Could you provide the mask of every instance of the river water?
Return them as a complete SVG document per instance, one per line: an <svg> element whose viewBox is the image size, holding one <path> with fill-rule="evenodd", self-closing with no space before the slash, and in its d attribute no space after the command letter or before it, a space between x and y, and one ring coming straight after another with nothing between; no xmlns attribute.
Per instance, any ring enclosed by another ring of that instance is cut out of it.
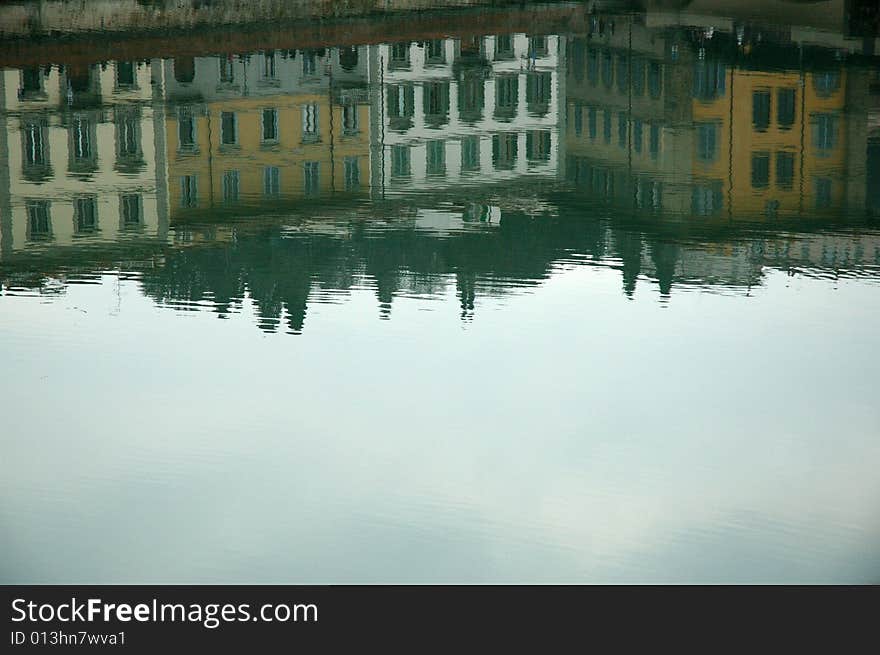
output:
<svg viewBox="0 0 880 655"><path fill-rule="evenodd" d="M202 53L183 36L130 45L117 60L104 60L105 43L0 61L0 416L0 582L24 582L847 582L880 582L880 404L877 399L880 317L880 68L862 40L816 29L798 43L791 27L717 22L713 30L679 17L591 16L564 33L525 26L514 9L471 12L481 33L463 26L449 34L397 33L369 42L287 40L271 24L247 32L248 52L225 52L220 38Z"/></svg>

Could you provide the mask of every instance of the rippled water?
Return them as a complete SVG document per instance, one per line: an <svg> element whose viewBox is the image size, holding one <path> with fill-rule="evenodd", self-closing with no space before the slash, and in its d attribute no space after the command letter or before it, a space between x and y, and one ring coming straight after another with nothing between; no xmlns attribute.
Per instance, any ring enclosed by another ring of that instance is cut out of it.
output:
<svg viewBox="0 0 880 655"><path fill-rule="evenodd" d="M87 46L15 36L15 24L0 10L0 363L0 450L0 582L879 582L880 574L880 409L876 397L880 295L880 73L873 37L808 22L794 27L662 12L587 15L580 4L459 10L441 35L426 17L328 21L323 42L302 26L252 25L225 49L211 32L125 39L109 31Z"/></svg>

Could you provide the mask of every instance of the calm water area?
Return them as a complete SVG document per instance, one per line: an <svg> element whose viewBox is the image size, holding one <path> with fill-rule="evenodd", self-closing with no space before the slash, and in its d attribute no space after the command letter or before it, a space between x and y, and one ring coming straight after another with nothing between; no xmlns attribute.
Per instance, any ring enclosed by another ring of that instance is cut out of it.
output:
<svg viewBox="0 0 880 655"><path fill-rule="evenodd" d="M227 23L180 30L17 36L8 11L0 16L0 219L0 583L721 582L880 582L880 66L875 37L801 9L779 24L682 12L588 13L580 2L329 20L320 31L297 22Z"/></svg>

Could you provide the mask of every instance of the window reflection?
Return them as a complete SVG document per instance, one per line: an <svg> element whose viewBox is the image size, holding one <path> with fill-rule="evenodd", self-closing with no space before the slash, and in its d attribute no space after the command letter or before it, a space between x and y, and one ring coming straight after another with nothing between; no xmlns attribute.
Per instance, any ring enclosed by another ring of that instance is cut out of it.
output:
<svg viewBox="0 0 880 655"><path fill-rule="evenodd" d="M49 152L48 125L48 119L38 116L31 116L22 118L21 126L23 174L24 179L33 182L41 182L50 179L52 175Z"/></svg>
<svg viewBox="0 0 880 655"><path fill-rule="evenodd" d="M551 73L546 71L540 72L529 72L526 76L526 96L527 108L530 114L540 116L547 114L550 106L552 90L552 80Z"/></svg>
<svg viewBox="0 0 880 655"><path fill-rule="evenodd" d="M74 235L93 235L98 229L98 219L97 196L83 196L74 199Z"/></svg>
<svg viewBox="0 0 880 655"><path fill-rule="evenodd" d="M179 58L175 58L172 65L175 80L179 83L184 84L189 84L193 82L195 78L195 61L193 57L181 57Z"/></svg>
<svg viewBox="0 0 880 655"><path fill-rule="evenodd" d="M514 55L513 39L512 35L506 34L508 35L499 35L495 37L495 60L504 60L513 59Z"/></svg>
<svg viewBox="0 0 880 655"><path fill-rule="evenodd" d="M438 127L445 124L448 120L449 104L449 82L444 81L442 82L426 82L423 86L423 93L425 120L427 124L433 127Z"/></svg>
<svg viewBox="0 0 880 655"><path fill-rule="evenodd" d="M718 137L718 125L712 121L707 123L697 123L695 126L697 149L697 157L700 162L707 163L711 163L715 161L717 157Z"/></svg>
<svg viewBox="0 0 880 655"><path fill-rule="evenodd" d="M526 152L527 160L532 162L549 161L551 154L551 134L549 130L531 130L526 133Z"/></svg>
<svg viewBox="0 0 880 655"><path fill-rule="evenodd" d="M391 174L392 178L406 178L410 177L411 173L410 146L406 145L394 145L391 149Z"/></svg>
<svg viewBox="0 0 880 655"><path fill-rule="evenodd" d="M222 182L222 196L225 203L237 202L240 198L240 172L237 170L228 170L223 173Z"/></svg>
<svg viewBox="0 0 880 655"><path fill-rule="evenodd" d="M344 179L345 191L350 192L358 190L360 187L360 158L356 156L347 156L344 160Z"/></svg>
<svg viewBox="0 0 880 655"><path fill-rule="evenodd" d="M462 159L461 168L463 172L475 172L479 170L480 166L480 146L479 137L475 136L470 136L462 139L461 144Z"/></svg>
<svg viewBox="0 0 880 655"><path fill-rule="evenodd" d="M96 121L94 116L90 114L77 114L72 117L68 130L69 154L69 169L71 173L82 174L89 174L95 172L98 166L98 159L96 129Z"/></svg>
<svg viewBox="0 0 880 655"><path fill-rule="evenodd" d="M784 129L788 129L793 126L795 119L796 89L779 89L777 92L777 122L780 128Z"/></svg>
<svg viewBox="0 0 880 655"><path fill-rule="evenodd" d="M529 39L529 48L530 56L537 57L544 57L548 55L548 41L546 36L531 36Z"/></svg>
<svg viewBox="0 0 880 655"><path fill-rule="evenodd" d="M261 113L261 142L264 144L273 144L277 143L279 138L278 133L278 114L277 110L273 108L263 109Z"/></svg>
<svg viewBox="0 0 880 655"><path fill-rule="evenodd" d="M46 200L30 200L26 202L27 220L27 239L30 241L44 241L50 239L52 235L50 208L50 203Z"/></svg>
<svg viewBox="0 0 880 655"><path fill-rule="evenodd" d="M320 140L319 111L317 103L309 103L301 107L302 121L302 141L306 143L316 142Z"/></svg>
<svg viewBox="0 0 880 655"><path fill-rule="evenodd" d="M425 60L427 64L432 65L442 64L446 62L445 44L443 40L436 39L426 42L425 47Z"/></svg>
<svg viewBox="0 0 880 655"><path fill-rule="evenodd" d="M426 173L431 176L443 176L446 172L446 158L445 141L441 140L431 140L427 142L426 151Z"/></svg>
<svg viewBox="0 0 880 655"><path fill-rule="evenodd" d="M591 85L595 87L598 83L599 73L599 63L600 53L598 49L594 48L588 48L588 59L587 64L588 80Z"/></svg>
<svg viewBox="0 0 880 655"><path fill-rule="evenodd" d="M633 97L640 97L644 95L645 81L645 59L639 56L634 56L631 60L631 87Z"/></svg>
<svg viewBox="0 0 880 655"><path fill-rule="evenodd" d="M722 62L710 59L698 59L694 65L693 92L694 98L705 102L714 100L724 95L726 87L726 67Z"/></svg>
<svg viewBox="0 0 880 655"><path fill-rule="evenodd" d="M519 83L518 75L514 74L499 75L496 79L496 88L495 109L494 114L497 119L502 120L511 120L516 116L519 97Z"/></svg>
<svg viewBox="0 0 880 655"><path fill-rule="evenodd" d="M139 106L128 106L126 107L117 107L114 112L116 151L116 169L122 172L130 174L137 173L145 167L142 145L141 124L141 112Z"/></svg>
<svg viewBox="0 0 880 655"><path fill-rule="evenodd" d="M613 85L614 75L614 61L612 53L608 50L602 51L602 82L607 89L611 89Z"/></svg>
<svg viewBox="0 0 880 655"><path fill-rule="evenodd" d="M794 154L790 152L781 151L776 153L776 186L781 189L786 190L791 189L793 185L794 175Z"/></svg>
<svg viewBox="0 0 880 655"><path fill-rule="evenodd" d="M137 230L143 227L144 222L143 213L143 200L141 194L124 194L120 196L120 228L123 230Z"/></svg>
<svg viewBox="0 0 880 655"><path fill-rule="evenodd" d="M410 83L404 84L392 84L387 87L387 108L391 130L405 130L412 126L412 121L414 114L414 86Z"/></svg>
<svg viewBox="0 0 880 655"><path fill-rule="evenodd" d="M662 93L662 66L660 62L654 61L650 61L648 65L648 88L650 97L655 99L660 97Z"/></svg>
<svg viewBox="0 0 880 655"><path fill-rule="evenodd" d="M822 97L828 97L836 93L840 86L840 74L834 70L813 75L813 86L816 94Z"/></svg>
<svg viewBox="0 0 880 655"><path fill-rule="evenodd" d="M719 213L723 207L722 185L721 181L713 181L695 184L692 190L692 210L695 215L702 216L711 216Z"/></svg>
<svg viewBox="0 0 880 655"><path fill-rule="evenodd" d="M404 43L396 43L391 46L389 68L393 70L398 69L405 69L410 67L410 42Z"/></svg>
<svg viewBox="0 0 880 655"><path fill-rule="evenodd" d="M751 186L755 189L762 189L767 188L769 181L770 160L769 153L764 152L752 153L751 162Z"/></svg>
<svg viewBox="0 0 880 655"><path fill-rule="evenodd" d="M497 170L509 170L513 169L516 163L518 151L518 137L516 133L504 133L492 135L493 164Z"/></svg>
<svg viewBox="0 0 880 655"><path fill-rule="evenodd" d="M178 121L178 150L192 152L197 151L196 125L196 121L193 109L190 107L180 107L178 110L177 123Z"/></svg>
<svg viewBox="0 0 880 655"><path fill-rule="evenodd" d="M185 175L180 177L180 206L183 208L194 208L198 206L198 179L196 175Z"/></svg>
<svg viewBox="0 0 880 655"><path fill-rule="evenodd" d="M767 130L770 124L770 100L771 96L769 91L755 91L752 96L752 123L754 131L762 132Z"/></svg>
<svg viewBox="0 0 880 655"><path fill-rule="evenodd" d="M339 62L343 70L350 72L355 70L358 64L359 58L358 48L355 46L350 46L348 47L343 47L339 49Z"/></svg>
<svg viewBox="0 0 880 655"><path fill-rule="evenodd" d="M115 66L116 78L116 84L117 88L131 88L136 86L136 70L134 62L117 62Z"/></svg>
<svg viewBox="0 0 880 655"><path fill-rule="evenodd" d="M360 130L360 126L358 106L352 101L348 100L343 105L342 112L343 134L350 136L358 134Z"/></svg>
<svg viewBox="0 0 880 655"><path fill-rule="evenodd" d="M837 146L837 117L829 113L822 113L813 115L812 120L813 144L820 156L826 156Z"/></svg>
<svg viewBox="0 0 880 655"><path fill-rule="evenodd" d="M30 100L41 99L45 97L45 91L43 81L43 73L39 67L28 67L22 69L20 74L21 78L19 90L19 97L24 100Z"/></svg>
<svg viewBox="0 0 880 655"><path fill-rule="evenodd" d="M232 55L218 57L219 71L219 80L222 85L231 85L235 83L235 69Z"/></svg>
<svg viewBox="0 0 880 655"><path fill-rule="evenodd" d="M263 192L266 197L276 197L280 195L280 169L276 166L266 166L263 171Z"/></svg>
<svg viewBox="0 0 880 655"><path fill-rule="evenodd" d="M458 109L461 120L473 123L481 120L485 103L485 94L484 77L482 73L478 72L464 74L458 86Z"/></svg>
<svg viewBox="0 0 880 655"><path fill-rule="evenodd" d="M220 140L221 146L231 146L238 144L238 130L237 117L235 112L223 111L220 115Z"/></svg>
<svg viewBox="0 0 880 655"><path fill-rule="evenodd" d="M306 161L303 166L303 170L304 192L306 196L317 196L320 192L320 162L314 161Z"/></svg>

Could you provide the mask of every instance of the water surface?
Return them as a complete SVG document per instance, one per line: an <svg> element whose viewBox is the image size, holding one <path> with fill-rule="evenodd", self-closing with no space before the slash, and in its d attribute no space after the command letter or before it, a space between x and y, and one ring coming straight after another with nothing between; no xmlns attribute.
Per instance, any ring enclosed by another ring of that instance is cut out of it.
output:
<svg viewBox="0 0 880 655"><path fill-rule="evenodd" d="M880 69L869 36L815 26L768 25L676 14L585 15L581 6L560 3L542 14L529 7L473 10L440 36L392 17L353 24L350 40L284 42L278 25L249 30L247 52L198 48L180 35L131 42L130 59L102 60L113 34L99 35L91 48L0 48L0 111L0 382L0 551L0 582L877 582L880 578L880 409L876 397L880 309ZM344 34L345 21L327 25L325 34Z"/></svg>

